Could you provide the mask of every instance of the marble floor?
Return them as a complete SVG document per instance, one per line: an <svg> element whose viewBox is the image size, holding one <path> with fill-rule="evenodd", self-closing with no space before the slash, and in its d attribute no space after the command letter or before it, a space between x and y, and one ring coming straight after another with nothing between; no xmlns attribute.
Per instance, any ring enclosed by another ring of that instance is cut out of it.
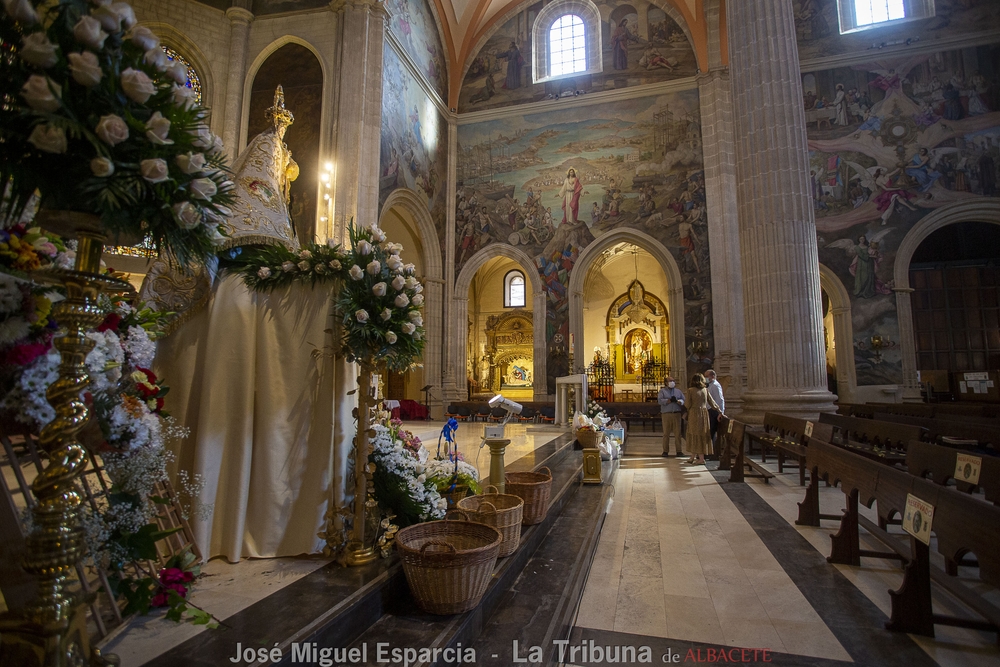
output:
<svg viewBox="0 0 1000 667"><path fill-rule="evenodd" d="M630 442L629 451L614 481L615 495L604 526L576 622L577 635L605 645L656 641L659 647L719 646L770 649L783 665L843 664L1000 665L995 634L938 626L936 639L890 633L881 628L889 608L888 590L898 588L903 574L893 562L865 558L861 568L828 565L825 560L835 524L827 521L822 528L804 528L793 525L805 489L797 485L797 472L777 476L768 486L753 478L745 484L728 484L728 474L710 471L718 465L688 466L680 459L659 457L659 438L637 437ZM826 513L844 505L841 490L822 488L822 500ZM968 615L958 603L935 592L935 611Z"/></svg>

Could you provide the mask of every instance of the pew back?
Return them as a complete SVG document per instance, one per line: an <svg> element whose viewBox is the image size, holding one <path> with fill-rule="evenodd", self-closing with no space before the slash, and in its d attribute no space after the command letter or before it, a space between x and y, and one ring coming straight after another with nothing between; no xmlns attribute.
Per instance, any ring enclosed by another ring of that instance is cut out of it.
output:
<svg viewBox="0 0 1000 667"><path fill-rule="evenodd" d="M839 434L857 442L876 444L882 447L901 450L905 451L908 441L926 439L927 429L915 425L886 422L834 414L822 413L819 422L829 424L835 429L834 438Z"/></svg>

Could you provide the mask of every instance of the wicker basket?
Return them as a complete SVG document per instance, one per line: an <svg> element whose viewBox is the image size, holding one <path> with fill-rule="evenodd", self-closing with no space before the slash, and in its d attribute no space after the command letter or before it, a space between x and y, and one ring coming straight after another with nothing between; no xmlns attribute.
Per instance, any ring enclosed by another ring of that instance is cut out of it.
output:
<svg viewBox="0 0 1000 667"><path fill-rule="evenodd" d="M576 438L577 440L583 448L595 448L598 446L599 438L599 433L594 430L584 429L576 430Z"/></svg>
<svg viewBox="0 0 1000 667"><path fill-rule="evenodd" d="M505 557L515 552L519 545L524 503L519 496L508 494L499 494L495 486L490 485L486 487L484 494L468 497L458 502L459 509L469 512L472 520L492 526L501 532L503 539L499 552L499 557Z"/></svg>
<svg viewBox="0 0 1000 667"><path fill-rule="evenodd" d="M501 533L490 525L464 520L454 520L451 516L464 512L453 512L445 520L416 524L400 530L395 539L409 587L420 608L428 613L443 615L461 613L475 608L479 603L491 578L502 539Z"/></svg>
<svg viewBox="0 0 1000 667"><path fill-rule="evenodd" d="M456 508L459 502L468 495L469 487L463 484L455 485L454 491L440 493L440 495L446 499L447 505L447 509L452 509Z"/></svg>
<svg viewBox="0 0 1000 667"><path fill-rule="evenodd" d="M522 522L525 525L533 525L543 521L547 513L551 491L552 477L551 472L548 467L542 466L537 472L516 472L506 473L506 491L511 494L519 496L524 502Z"/></svg>

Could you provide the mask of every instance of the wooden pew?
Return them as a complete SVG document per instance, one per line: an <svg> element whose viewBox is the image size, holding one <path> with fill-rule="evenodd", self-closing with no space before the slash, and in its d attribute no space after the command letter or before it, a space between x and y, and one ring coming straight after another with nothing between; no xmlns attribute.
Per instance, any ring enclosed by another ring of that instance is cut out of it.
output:
<svg viewBox="0 0 1000 667"><path fill-rule="evenodd" d="M926 438L927 429L919 426L886 422L834 414L822 413L819 422L829 424L834 427L833 443L844 442L848 440L879 446L885 449L895 449L905 452L908 442L912 440L922 440Z"/></svg>
<svg viewBox="0 0 1000 667"><path fill-rule="evenodd" d="M948 487L943 487L903 471L879 464L839 447L813 439L808 441L807 462L812 474L805 500L800 505L798 524L819 526L822 519L840 520L840 530L833 537L829 562L859 566L861 557L889 558L905 562L903 585L896 591L890 591L892 610L887 629L933 636L935 623L1000 632L1000 609L960 582L948 577L945 571L931 566L928 546L910 536L908 546L899 536L888 533L884 528L893 516L904 512L907 494L911 494L934 506L933 531L937 538L937 548L947 562L958 563L967 552L978 556L981 580L1000 587L1000 533L995 529L1000 523L1000 508ZM931 601L931 581L948 591L986 620L980 621L934 614ZM840 484L847 500L847 507L841 516L820 513L818 488L820 478ZM860 549L859 527L863 527L891 551L881 552ZM859 500L868 507L877 502L878 525L858 514Z"/></svg>
<svg viewBox="0 0 1000 667"><path fill-rule="evenodd" d="M718 436L720 444L720 470L730 470L730 482L743 482L748 474L744 471L747 467L744 448L746 424L730 418L724 415L720 415L719 422ZM749 476L760 476L755 472L751 472ZM766 484L768 479L764 478Z"/></svg>
<svg viewBox="0 0 1000 667"><path fill-rule="evenodd" d="M978 446L969 444L960 445L950 444L945 438L961 441L974 441L980 446L991 446L996 449L1000 449L1000 424L994 425L971 422L952 415L932 418L924 417L912 417L888 413L875 412L873 416L875 420L897 423L903 423L922 427L927 429L927 439L947 446L970 447Z"/></svg>
<svg viewBox="0 0 1000 667"><path fill-rule="evenodd" d="M798 463L800 485L805 485L806 462L805 449L808 425L812 423L811 436L829 443L833 434L833 427L829 425L773 413L765 413L763 429L753 429L749 434L749 438L762 442L762 463L765 462L765 447L771 447L776 451L779 474L784 472L785 458L791 458Z"/></svg>
<svg viewBox="0 0 1000 667"><path fill-rule="evenodd" d="M911 441L907 450L907 471L913 475L925 478L929 475L934 483L944 486L951 480L955 480L955 485L958 490L967 493L972 493L978 490L982 490L987 501L1000 506L1000 457L987 456L981 457L981 469L978 484L972 485L954 477L958 455L966 452L930 443Z"/></svg>

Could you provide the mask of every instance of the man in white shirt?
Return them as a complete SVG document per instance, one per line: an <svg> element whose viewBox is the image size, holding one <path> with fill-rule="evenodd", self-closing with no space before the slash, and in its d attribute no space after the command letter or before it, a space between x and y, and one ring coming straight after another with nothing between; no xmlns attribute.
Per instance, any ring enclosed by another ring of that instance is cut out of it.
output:
<svg viewBox="0 0 1000 667"><path fill-rule="evenodd" d="M710 426L711 437L714 443L717 435L719 418L720 414L725 414L725 402L721 385L717 380L717 376L714 370L710 369L705 372L705 377L708 382L707 391L711 397L719 407L719 411L709 408Z"/></svg>
<svg viewBox="0 0 1000 667"><path fill-rule="evenodd" d="M671 455L669 451L670 435L674 434L675 452L676 456L682 456L681 419L684 402L684 393L676 387L675 379L669 376L665 379L666 385L658 391L658 402L661 408L661 416L663 432L662 450L662 456L667 457Z"/></svg>

